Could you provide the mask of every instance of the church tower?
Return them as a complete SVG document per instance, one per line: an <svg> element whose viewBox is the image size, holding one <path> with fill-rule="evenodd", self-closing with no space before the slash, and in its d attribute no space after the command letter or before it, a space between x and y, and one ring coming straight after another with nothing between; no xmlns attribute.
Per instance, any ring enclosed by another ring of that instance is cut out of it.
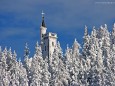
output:
<svg viewBox="0 0 115 86"><path fill-rule="evenodd" d="M53 53L55 48L57 45L57 34L56 33L48 32L47 34L46 30L47 30L44 19L44 14L42 11L42 21L40 29L40 42L41 40L40 44L41 42L41 46L43 57L43 58L48 57L51 62L52 60L52 58L51 57Z"/></svg>
<svg viewBox="0 0 115 86"><path fill-rule="evenodd" d="M42 10L42 21L40 29L40 43L43 44L43 37L46 33L47 28L46 27L44 19L44 14Z"/></svg>

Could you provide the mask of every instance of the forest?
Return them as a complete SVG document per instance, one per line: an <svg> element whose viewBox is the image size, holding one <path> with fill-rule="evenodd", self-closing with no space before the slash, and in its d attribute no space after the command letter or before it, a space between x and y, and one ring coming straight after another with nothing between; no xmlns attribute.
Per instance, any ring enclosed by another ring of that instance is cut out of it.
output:
<svg viewBox="0 0 115 86"><path fill-rule="evenodd" d="M0 46L0 86L115 86L115 23L113 26L112 31L109 31L107 25L105 24L98 29L98 28L93 27L91 32L89 35L87 26L85 26L83 40L83 45L79 44L76 39L71 47L67 46L65 53L61 52L63 51L59 42L58 42L56 47L55 47L53 55L51 56L52 60L49 60L49 57L42 57L42 54L41 47L38 42L36 43L35 48L35 52L32 58L30 58L29 53L29 48L27 43L26 42L25 48L24 61L18 60L16 59L18 58L16 52L12 52L11 48L7 49L6 46L3 50Z"/></svg>

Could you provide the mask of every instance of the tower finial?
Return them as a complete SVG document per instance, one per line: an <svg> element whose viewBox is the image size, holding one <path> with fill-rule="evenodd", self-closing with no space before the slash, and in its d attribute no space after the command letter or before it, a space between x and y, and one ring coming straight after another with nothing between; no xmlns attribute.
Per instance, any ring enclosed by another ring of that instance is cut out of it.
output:
<svg viewBox="0 0 115 86"><path fill-rule="evenodd" d="M42 13L42 26L45 27L46 27L45 24L44 19L44 15L45 13L43 11L43 9L41 15Z"/></svg>
<svg viewBox="0 0 115 86"><path fill-rule="evenodd" d="M43 9L41 15L42 13L42 16L43 18L45 13L43 11Z"/></svg>

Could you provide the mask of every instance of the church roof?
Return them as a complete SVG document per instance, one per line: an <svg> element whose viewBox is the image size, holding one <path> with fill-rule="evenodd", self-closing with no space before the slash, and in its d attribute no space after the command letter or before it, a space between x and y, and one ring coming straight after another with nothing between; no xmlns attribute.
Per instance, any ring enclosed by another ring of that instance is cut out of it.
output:
<svg viewBox="0 0 115 86"><path fill-rule="evenodd" d="M44 15L42 18L42 26L45 27L46 27L44 19Z"/></svg>
<svg viewBox="0 0 115 86"><path fill-rule="evenodd" d="M44 19L44 14L46 14L42 11L41 15L42 13L42 26L45 27L46 27Z"/></svg>

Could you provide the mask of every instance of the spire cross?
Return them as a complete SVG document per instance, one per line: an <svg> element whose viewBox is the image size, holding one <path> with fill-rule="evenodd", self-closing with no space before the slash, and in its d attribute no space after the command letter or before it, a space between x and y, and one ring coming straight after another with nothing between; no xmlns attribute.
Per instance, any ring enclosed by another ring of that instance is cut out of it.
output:
<svg viewBox="0 0 115 86"><path fill-rule="evenodd" d="M43 11L43 9L41 15L42 13L42 16L43 18L45 13Z"/></svg>

